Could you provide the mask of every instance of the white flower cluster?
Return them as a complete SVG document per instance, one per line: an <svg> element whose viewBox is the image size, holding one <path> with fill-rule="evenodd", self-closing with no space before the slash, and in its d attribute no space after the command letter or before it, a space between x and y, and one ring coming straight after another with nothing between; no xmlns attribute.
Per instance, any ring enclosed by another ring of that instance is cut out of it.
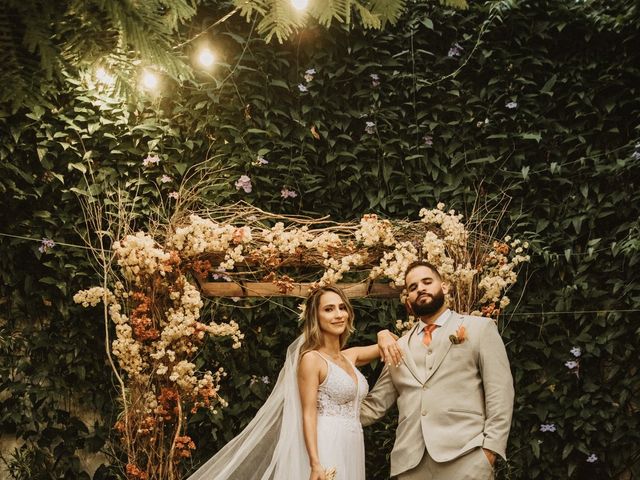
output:
<svg viewBox="0 0 640 480"><path fill-rule="evenodd" d="M263 238L267 245L262 245L261 250L266 251L271 251L276 250L282 253L290 254L294 254L299 247L305 247L313 241L313 235L308 231L308 227L304 226L300 228L292 228L286 229L283 222L278 222L270 230L263 230Z"/></svg>
<svg viewBox="0 0 640 480"><path fill-rule="evenodd" d="M215 336L228 336L232 337L233 342L232 348L237 349L241 347L241 342L244 338L244 334L240 330L239 325L234 321L232 320L227 323L217 323L213 322L207 325L202 326L203 331L205 331Z"/></svg>
<svg viewBox="0 0 640 480"><path fill-rule="evenodd" d="M142 353L142 344L133 338L133 331L127 316L121 313L122 308L120 304L115 303L109 306L109 315L111 319L115 324L116 338L112 343L112 351L122 369L136 382L143 383L146 377L143 371L148 364L143 360Z"/></svg>
<svg viewBox="0 0 640 480"><path fill-rule="evenodd" d="M168 246L177 250L187 257L194 257L203 253L210 253L226 251L233 244L240 244L250 242L252 238L251 229L247 226L239 228L231 225L219 224L209 219L204 219L195 214L190 216L190 223L183 227L177 228L175 232L168 241Z"/></svg>
<svg viewBox="0 0 640 480"><path fill-rule="evenodd" d="M324 262L326 269L322 277L319 281L318 284L322 286L336 283L342 279L344 274L350 270L351 266L357 266L362 265L364 258L361 254L352 254L344 256L339 260L327 256Z"/></svg>
<svg viewBox="0 0 640 480"><path fill-rule="evenodd" d="M329 248L337 248L342 246L343 244L342 240L339 235L333 232L329 232L325 231L311 239L311 240L307 242L307 248L315 250L322 254L328 252Z"/></svg>
<svg viewBox="0 0 640 480"><path fill-rule="evenodd" d="M236 263L241 263L244 259L243 253L244 246L241 244L226 250L224 261L219 264L219 271L229 271L234 269Z"/></svg>
<svg viewBox="0 0 640 480"><path fill-rule="evenodd" d="M227 374L221 366L215 373L208 371L206 371L193 390L194 398L199 396L208 399L212 397L216 399L220 406L224 408L228 406L228 402L223 398L219 396L220 384L222 378L227 376ZM198 406L210 405L209 406L214 414L218 412L206 401L204 402L198 402Z"/></svg>
<svg viewBox="0 0 640 480"><path fill-rule="evenodd" d="M180 276L176 284L182 286L182 290L174 290L171 294L171 299L175 302L166 312L166 319L158 340L153 343L153 351L151 355L154 359L159 360L172 351L183 354L196 353L197 347L187 339L196 332L195 328L200 315L200 309L203 305L199 290L187 281L186 277Z"/></svg>
<svg viewBox="0 0 640 480"><path fill-rule="evenodd" d="M528 243L523 243L517 239L512 240L510 236L506 236L503 242L494 242L493 248L487 255L483 262L483 269L481 273L481 278L478 284L478 288L483 293L478 303L483 304L490 302L497 303L501 309L510 304L510 299L503 295L505 291L516 282L517 278L516 267L522 263L529 261L530 257L523 251L528 248Z"/></svg>
<svg viewBox="0 0 640 480"><path fill-rule="evenodd" d="M415 319L413 316L409 316L407 321L404 321L400 319L397 319L395 323L396 330L401 334L409 330L414 327L415 323Z"/></svg>
<svg viewBox="0 0 640 480"><path fill-rule="evenodd" d="M355 237L357 241L368 247L376 245L380 243L385 246L390 246L394 245L396 241L394 237L392 225L389 220L379 220L376 214L365 214L361 219L359 228L355 233Z"/></svg>
<svg viewBox="0 0 640 480"><path fill-rule="evenodd" d="M128 235L122 240L114 243L114 250L117 256L117 262L120 267L125 278L138 286L142 285L142 279L144 275L149 276L159 272L163 276L165 271L164 265L170 258L170 254L158 247L154 239L142 232L139 232L134 235Z"/></svg>
<svg viewBox="0 0 640 480"><path fill-rule="evenodd" d="M73 297L73 301L78 304L82 304L84 308L91 306L95 306L106 298L107 306L113 303L117 300L112 292L102 287L93 287L86 290L79 290Z"/></svg>
<svg viewBox="0 0 640 480"><path fill-rule="evenodd" d="M455 210L444 211L445 204L439 202L436 209L422 209L419 213L422 222L428 225L435 225L440 227L443 232L443 239L447 244L461 246L466 246L468 239L468 232L465 226L462 222L462 214L456 215Z"/></svg>
<svg viewBox="0 0 640 480"><path fill-rule="evenodd" d="M183 391L192 391L198 384L198 379L195 374L196 366L192 363L185 360L181 360L173 366L169 380L176 383L179 388Z"/></svg>
<svg viewBox="0 0 640 480"><path fill-rule="evenodd" d="M440 273L444 278L448 279L455 271L455 261L447 255L446 243L444 239L439 237L432 231L428 231L425 235L422 244L422 251L427 261L437 266Z"/></svg>
<svg viewBox="0 0 640 480"><path fill-rule="evenodd" d="M409 264L418 259L418 252L414 245L410 242L398 242L393 251L385 252L380 262L379 266L374 267L371 271L370 278L373 279L383 276L390 278L394 286L404 286L404 273Z"/></svg>

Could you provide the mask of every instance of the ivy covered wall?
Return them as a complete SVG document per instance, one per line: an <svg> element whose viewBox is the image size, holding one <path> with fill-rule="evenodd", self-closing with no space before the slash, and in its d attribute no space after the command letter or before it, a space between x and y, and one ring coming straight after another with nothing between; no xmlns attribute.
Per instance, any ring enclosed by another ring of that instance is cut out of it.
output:
<svg viewBox="0 0 640 480"><path fill-rule="evenodd" d="M90 314L71 305L72 293L92 283L93 270L80 238L84 224L74 188L84 189L89 163L95 175L91 188L96 195L120 188L139 197L139 228L160 204L169 213L176 199L171 196L191 166L208 158L216 167L217 182L203 200L215 205L243 200L269 211L353 219L371 211L387 217L416 218L419 209L441 203L467 213L476 202L492 205L505 195L509 198L501 231L530 239L532 259L500 323L516 381L516 400L508 462L499 466L501 478L637 478L640 474L638 335L640 235L640 171L638 11L633 3L543 1L477 3L465 12L443 11L423 2L411 3L397 26L381 32L309 28L284 45L265 44L243 20L230 19L211 34L222 60L211 74L201 74L195 83L179 86L166 80L161 97L127 104L100 96L72 74L49 103L28 111L0 110L0 389L0 431L27 443L20 452L1 452L15 478L90 478L79 459L97 448L112 454L111 431L117 409L103 347L104 334L99 312ZM286 346L297 334L296 301L276 300L212 306L211 316L224 310L238 321L247 333L246 344L239 352L212 342L198 359L209 368L220 362L229 370L223 393L231 405L217 414L196 414L188 428L199 449L184 471L199 464L244 426L269 392ZM393 443L394 416L366 431L368 479L388 479L387 456ZM404 317L396 304L359 300L356 343L373 340L376 330ZM100 467L93 478L117 478L117 468ZM242 174L250 178L251 192L235 187ZM53 248L20 237L54 239ZM158 155L159 163L142 162L151 154ZM86 412L99 412L97 422L89 421ZM373 382L380 366L366 370Z"/></svg>

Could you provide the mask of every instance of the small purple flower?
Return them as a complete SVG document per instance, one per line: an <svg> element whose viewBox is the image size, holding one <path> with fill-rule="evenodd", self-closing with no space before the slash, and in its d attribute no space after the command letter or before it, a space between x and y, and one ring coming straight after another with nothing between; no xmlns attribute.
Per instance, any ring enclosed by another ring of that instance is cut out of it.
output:
<svg viewBox="0 0 640 480"><path fill-rule="evenodd" d="M308 92L308 88L304 85L300 83L299 85L298 83L298 88L301 93L303 93Z"/></svg>
<svg viewBox="0 0 640 480"><path fill-rule="evenodd" d="M575 358L580 357L582 352L581 353L581 348L577 346L574 346L570 351L571 355L572 353Z"/></svg>
<svg viewBox="0 0 640 480"><path fill-rule="evenodd" d="M41 253L46 253L56 245L54 241L43 237L41 243L41 244L38 249Z"/></svg>
<svg viewBox="0 0 640 480"><path fill-rule="evenodd" d="M572 361L568 361L564 364L568 369L572 370L577 368L578 366L578 362L571 360Z"/></svg>
<svg viewBox="0 0 640 480"><path fill-rule="evenodd" d="M543 432L554 432L556 431L556 427L555 424L551 423L552 424L541 424L540 427L540 431Z"/></svg>
<svg viewBox="0 0 640 480"><path fill-rule="evenodd" d="M235 186L237 190L243 189L245 193L250 193L252 190L251 178L246 175L243 175L239 177L239 179L235 182Z"/></svg>
<svg viewBox="0 0 640 480"><path fill-rule="evenodd" d="M514 109L518 107L518 103L514 101L511 101L505 104L506 109L507 108L510 109Z"/></svg>
<svg viewBox="0 0 640 480"><path fill-rule="evenodd" d="M597 455L593 453L589 455L586 460L589 463L595 463L598 459Z"/></svg>
<svg viewBox="0 0 640 480"><path fill-rule="evenodd" d="M428 135L426 135L423 137L423 141L426 146L432 146L433 144L433 140L432 136Z"/></svg>
<svg viewBox="0 0 640 480"><path fill-rule="evenodd" d="M153 164L157 164L161 161L158 155L153 155L149 154L143 161L143 166L147 167Z"/></svg>
<svg viewBox="0 0 640 480"><path fill-rule="evenodd" d="M371 75L370 73L371 82L371 86L374 88L378 87L380 84L380 78L378 74L372 73Z"/></svg>
<svg viewBox="0 0 640 480"><path fill-rule="evenodd" d="M367 121L365 127L365 132L369 134L374 134L375 132L375 122Z"/></svg>
<svg viewBox="0 0 640 480"><path fill-rule="evenodd" d="M283 187L281 191L281 197L285 199L288 198L294 198L298 196L297 192L293 190L289 190L287 187Z"/></svg>
<svg viewBox="0 0 640 480"><path fill-rule="evenodd" d="M317 73L315 69L313 68L311 68L307 70L306 69L305 74L310 75L315 75Z"/></svg>
<svg viewBox="0 0 640 480"><path fill-rule="evenodd" d="M163 184L171 182L172 178L167 175L165 174L166 175L162 175L162 177L160 177L159 181Z"/></svg>
<svg viewBox="0 0 640 480"><path fill-rule="evenodd" d="M463 48L456 42L451 47L448 52L448 57L458 57L461 55Z"/></svg>
<svg viewBox="0 0 640 480"><path fill-rule="evenodd" d="M177 200L179 199L179 193L177 191L173 191L168 194L169 197L174 199Z"/></svg>
<svg viewBox="0 0 640 480"><path fill-rule="evenodd" d="M261 382L268 385L269 383L270 385L270 380L268 376L264 376L260 377Z"/></svg>
<svg viewBox="0 0 640 480"><path fill-rule="evenodd" d="M267 161L263 156L258 156L256 160L256 164L259 165L265 165L269 163L268 159Z"/></svg>

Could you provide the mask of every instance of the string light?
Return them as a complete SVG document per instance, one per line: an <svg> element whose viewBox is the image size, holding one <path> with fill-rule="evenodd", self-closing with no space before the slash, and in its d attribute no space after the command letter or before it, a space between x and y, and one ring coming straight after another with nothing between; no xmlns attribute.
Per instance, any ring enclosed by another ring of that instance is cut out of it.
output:
<svg viewBox="0 0 640 480"><path fill-rule="evenodd" d="M113 85L115 82L115 78L113 75L109 74L107 70L103 67L98 67L96 70L95 75L97 82L101 83L105 85Z"/></svg>
<svg viewBox="0 0 640 480"><path fill-rule="evenodd" d="M303 10L307 8L308 4L308 0L291 0L291 2L294 8L296 8L298 10Z"/></svg>
<svg viewBox="0 0 640 480"><path fill-rule="evenodd" d="M158 87L159 81L158 75L149 70L145 70L142 75L141 80L142 85L144 89L150 90L154 90Z"/></svg>
<svg viewBox="0 0 640 480"><path fill-rule="evenodd" d="M200 65L206 68L210 68L214 64L216 59L214 53L208 48L202 48L198 54L198 61Z"/></svg>

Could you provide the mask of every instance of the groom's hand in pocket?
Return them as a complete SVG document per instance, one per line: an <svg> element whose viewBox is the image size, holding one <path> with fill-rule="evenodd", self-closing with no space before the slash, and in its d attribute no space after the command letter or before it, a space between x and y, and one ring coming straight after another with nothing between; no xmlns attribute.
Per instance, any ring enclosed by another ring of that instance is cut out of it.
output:
<svg viewBox="0 0 640 480"><path fill-rule="evenodd" d="M496 459L496 455L493 451L483 448L483 450L489 462L492 466L494 466Z"/></svg>

